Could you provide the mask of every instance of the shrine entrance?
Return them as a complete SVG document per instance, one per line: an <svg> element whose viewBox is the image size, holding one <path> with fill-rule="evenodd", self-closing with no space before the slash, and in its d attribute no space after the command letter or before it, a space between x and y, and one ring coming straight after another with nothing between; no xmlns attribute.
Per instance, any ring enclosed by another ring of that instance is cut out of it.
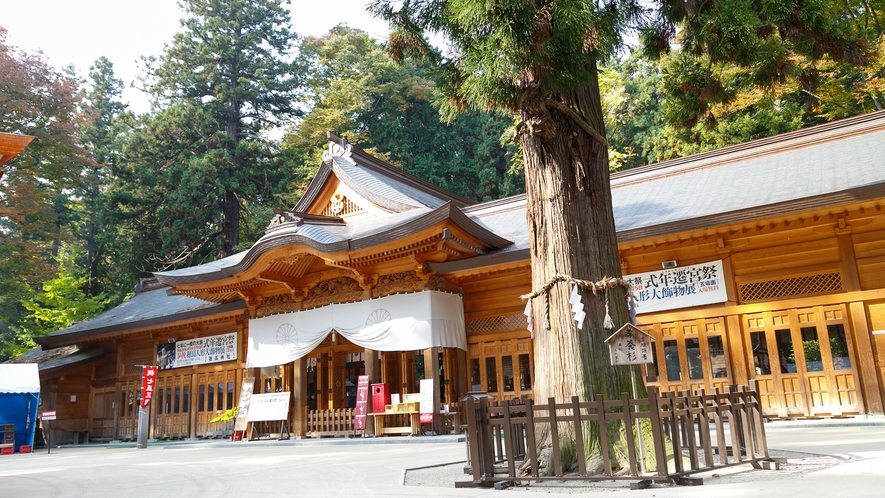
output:
<svg viewBox="0 0 885 498"><path fill-rule="evenodd" d="M713 318L662 323L639 327L654 338L653 358L655 362L646 365L646 373L647 385L656 385L663 391L676 391L704 389L709 392L714 388L722 389L733 382L731 372L729 351L726 347L724 318Z"/></svg>
<svg viewBox="0 0 885 498"><path fill-rule="evenodd" d="M780 418L819 416L836 416L861 413L863 409L862 394L857 385L856 362L852 337L844 305L834 305L744 315L743 320L750 375L758 381L764 416Z"/></svg>

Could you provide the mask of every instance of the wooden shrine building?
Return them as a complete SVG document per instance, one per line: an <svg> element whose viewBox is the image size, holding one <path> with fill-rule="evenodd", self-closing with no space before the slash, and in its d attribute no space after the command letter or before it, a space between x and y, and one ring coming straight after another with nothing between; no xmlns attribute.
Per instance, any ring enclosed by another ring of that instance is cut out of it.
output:
<svg viewBox="0 0 885 498"><path fill-rule="evenodd" d="M434 379L435 431L445 431L460 398L472 390L486 391L496 399L531 395L535 358L520 296L531 292L529 246L523 196L476 204L408 175L332 135L319 173L292 211L279 211L262 238L247 251L204 265L161 273L141 282L132 298L105 314L39 339L42 347L19 361L39 361L45 402L59 413L53 440L70 440L84 430L92 440L134 439L142 364L160 365L151 415L152 438L215 437L229 435L232 425L209 421L236 405L243 377L256 377L255 392L292 392L288 421L295 435L329 434L317 421L321 413L344 413L354 406L356 377L364 374L401 395L418 392L419 379ZM623 273L633 286L640 328L654 337L654 363L644 372L647 382L671 391L759 381L766 417L781 418L883 414L885 366L885 111L614 174L611 186Z"/></svg>

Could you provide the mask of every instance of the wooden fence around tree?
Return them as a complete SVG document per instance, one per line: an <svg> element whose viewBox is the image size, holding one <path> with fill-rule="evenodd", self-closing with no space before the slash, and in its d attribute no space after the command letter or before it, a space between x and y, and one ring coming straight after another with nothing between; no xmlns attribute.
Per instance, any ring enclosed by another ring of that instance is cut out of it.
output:
<svg viewBox="0 0 885 498"><path fill-rule="evenodd" d="M492 486L495 482L529 480L593 480L676 481L694 473L748 463L758 467L769 458L762 417L755 382L748 386L730 386L722 391L660 392L653 386L648 387L648 399L631 399L625 392L619 400L605 400L598 394L592 402L580 402L576 396L569 403L558 403L551 397L546 404L535 404L529 399L490 404L486 398L466 399L462 408L466 416L469 465L473 480L455 484L459 486ZM584 458L577 458L574 468L566 468L560 446L563 430L575 433L575 454L584 455L584 434L589 429L600 435L600 447L608 448L610 429L618 423L617 432L622 433L626 448L626 468L617 468L607 451L601 452L602 472L590 475ZM538 435L548 431L550 435L549 456L538 458ZM642 427L642 438L637 438L637 425Z"/></svg>

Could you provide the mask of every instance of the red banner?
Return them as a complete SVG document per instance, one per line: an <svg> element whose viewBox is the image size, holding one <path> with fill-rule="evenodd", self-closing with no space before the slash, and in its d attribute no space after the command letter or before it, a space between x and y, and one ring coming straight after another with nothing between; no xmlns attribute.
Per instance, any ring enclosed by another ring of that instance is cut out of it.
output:
<svg viewBox="0 0 885 498"><path fill-rule="evenodd" d="M142 391L141 407L146 408L153 396L157 372L158 368L154 366L143 366Z"/></svg>
<svg viewBox="0 0 885 498"><path fill-rule="evenodd" d="M358 377L356 408L354 418L354 429L359 430L365 430L367 411L367 404L369 389L369 379L367 375L362 375Z"/></svg>

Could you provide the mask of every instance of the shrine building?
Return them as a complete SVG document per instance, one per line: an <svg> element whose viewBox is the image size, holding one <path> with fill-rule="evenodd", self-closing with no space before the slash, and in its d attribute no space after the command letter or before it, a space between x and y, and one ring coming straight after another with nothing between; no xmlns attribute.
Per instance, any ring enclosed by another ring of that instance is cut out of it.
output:
<svg viewBox="0 0 885 498"><path fill-rule="evenodd" d="M133 297L105 314L37 339L42 347L14 361L39 363L44 410L57 410L53 442L134 440L143 364L160 367L150 415L151 438L228 437L234 423L210 421L237 405L243 378L255 378L254 393L291 392L287 422L296 436L347 435L351 429L339 421L352 417L358 376L365 375L402 399L418 391L420 379L433 379L434 424L424 428L438 433L458 429L458 401L469 391L484 391L497 400L532 395L535 361L521 295L532 292L524 195L477 204L416 178L331 135L321 168L300 201L290 210L279 210L262 237L247 251L206 264L157 274L140 282ZM767 418L798 418L883 415L885 371L885 112L878 112L610 175L622 273L634 290L639 328L653 336L653 363L643 369L645 382L665 390L711 388L757 380Z"/></svg>

